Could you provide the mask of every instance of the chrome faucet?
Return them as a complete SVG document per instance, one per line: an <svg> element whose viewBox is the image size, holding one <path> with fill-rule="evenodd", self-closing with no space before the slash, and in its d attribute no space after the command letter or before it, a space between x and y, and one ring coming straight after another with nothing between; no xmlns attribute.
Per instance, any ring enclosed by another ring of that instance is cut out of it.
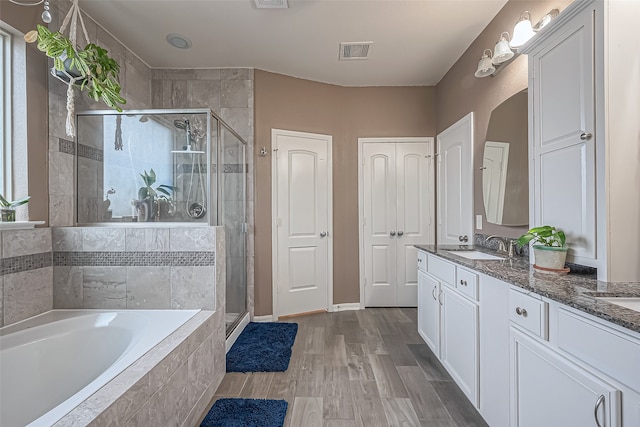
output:
<svg viewBox="0 0 640 427"><path fill-rule="evenodd" d="M517 240L511 239L507 239L496 235L492 235L486 238L486 242L492 239L496 239L498 242L498 248L496 252L499 254L507 255L510 258L514 257L518 253L516 243L517 245Z"/></svg>
<svg viewBox="0 0 640 427"><path fill-rule="evenodd" d="M494 239L498 241L498 248L496 252L499 254L508 254L505 241L506 240L501 237L496 235L492 235L486 238L486 242L490 241L490 240Z"/></svg>

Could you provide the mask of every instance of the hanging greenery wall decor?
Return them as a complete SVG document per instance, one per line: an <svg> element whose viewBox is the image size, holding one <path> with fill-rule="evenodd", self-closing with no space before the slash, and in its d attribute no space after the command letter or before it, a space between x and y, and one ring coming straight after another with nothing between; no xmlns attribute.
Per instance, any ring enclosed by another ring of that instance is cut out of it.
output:
<svg viewBox="0 0 640 427"><path fill-rule="evenodd" d="M121 105L127 102L121 95L121 87L119 81L119 75L120 67L117 61L110 57L107 50L89 41L76 0L73 0L73 4L62 25L60 31L53 31L42 25L37 25L37 30L32 30L24 36L27 42L37 42L37 47L55 62L51 73L68 85L67 96L67 108L68 112L66 126L67 135L74 136L74 116L73 87L77 87L95 101L102 101L110 108L122 112ZM84 49L78 49L76 41L76 27L79 20L87 44ZM63 33L71 20L70 37L66 37Z"/></svg>

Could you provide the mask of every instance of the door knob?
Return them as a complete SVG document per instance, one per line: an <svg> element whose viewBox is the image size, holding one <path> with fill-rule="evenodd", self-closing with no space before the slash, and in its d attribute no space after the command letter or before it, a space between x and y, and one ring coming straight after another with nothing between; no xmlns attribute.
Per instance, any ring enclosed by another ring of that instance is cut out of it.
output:
<svg viewBox="0 0 640 427"><path fill-rule="evenodd" d="M397 235L400 237L405 233L401 230L397 232Z"/></svg>
<svg viewBox="0 0 640 427"><path fill-rule="evenodd" d="M592 133L584 132L580 135L580 139L583 141L590 140L592 137Z"/></svg>
<svg viewBox="0 0 640 427"><path fill-rule="evenodd" d="M459 241L462 242L468 242L468 236L466 235L462 236L459 236Z"/></svg>
<svg viewBox="0 0 640 427"><path fill-rule="evenodd" d="M320 237L323 238L327 236L327 232L323 231L321 232L320 233Z"/></svg>
<svg viewBox="0 0 640 427"><path fill-rule="evenodd" d="M391 230L389 234L390 234L391 238L392 237L396 235L396 232L393 230Z"/></svg>

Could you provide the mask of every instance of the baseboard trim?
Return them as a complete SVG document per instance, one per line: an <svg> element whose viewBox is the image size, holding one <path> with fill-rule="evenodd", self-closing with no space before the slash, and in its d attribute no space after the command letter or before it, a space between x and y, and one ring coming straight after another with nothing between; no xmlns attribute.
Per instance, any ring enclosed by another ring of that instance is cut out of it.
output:
<svg viewBox="0 0 640 427"><path fill-rule="evenodd" d="M361 303L343 303L339 304L334 304L332 307L332 311L335 312L342 311L359 310L362 308L360 304Z"/></svg>
<svg viewBox="0 0 640 427"><path fill-rule="evenodd" d="M247 312L242 319L238 324L229 337L225 340L225 355L229 351L237 339L240 334L249 323L249 315Z"/></svg>
<svg viewBox="0 0 640 427"><path fill-rule="evenodd" d="M254 316L253 318L253 322L272 322L273 320L273 316L271 315L265 315L261 316Z"/></svg>

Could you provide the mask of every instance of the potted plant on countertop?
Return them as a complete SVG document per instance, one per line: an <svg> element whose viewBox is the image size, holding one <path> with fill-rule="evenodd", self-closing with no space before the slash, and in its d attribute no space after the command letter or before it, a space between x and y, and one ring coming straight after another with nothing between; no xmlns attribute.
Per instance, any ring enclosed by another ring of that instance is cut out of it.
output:
<svg viewBox="0 0 640 427"><path fill-rule="evenodd" d="M518 238L517 245L521 247L530 243L534 243L533 248L535 260L534 268L542 272L557 274L567 274L570 270L564 266L568 249L566 245L566 237L563 231L552 226L545 225L532 228L529 231Z"/></svg>
<svg viewBox="0 0 640 427"><path fill-rule="evenodd" d="M143 222L153 221L157 218L168 215L172 206L171 191L177 191L177 187L169 185L159 185L153 189L152 185L156 182L156 172L151 168L148 174L146 170L140 175L143 180L144 184L138 191L138 199L132 201L138 212L138 221Z"/></svg>
<svg viewBox="0 0 640 427"><path fill-rule="evenodd" d="M17 207L25 204L29 202L30 196L14 201L9 201L3 197L0 193L0 222L15 222L16 218L15 209Z"/></svg>

